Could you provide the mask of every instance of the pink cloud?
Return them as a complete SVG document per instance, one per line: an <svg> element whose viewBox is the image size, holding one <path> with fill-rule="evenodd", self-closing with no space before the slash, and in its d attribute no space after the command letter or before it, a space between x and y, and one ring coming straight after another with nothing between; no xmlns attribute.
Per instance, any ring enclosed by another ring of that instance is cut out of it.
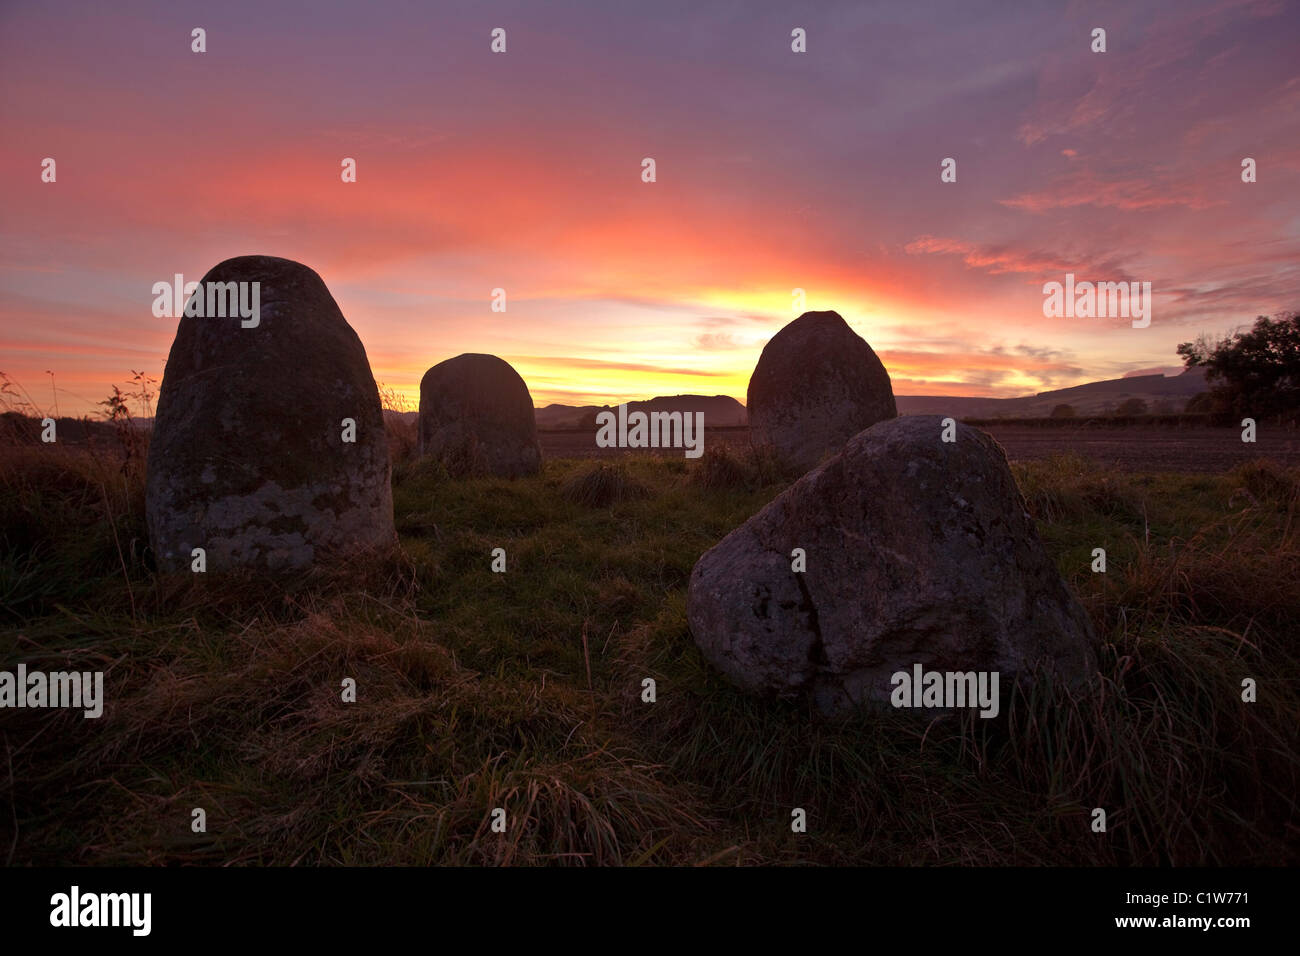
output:
<svg viewBox="0 0 1300 956"><path fill-rule="evenodd" d="M1104 180L1090 173L1081 176L1056 181L1047 188L998 201L1003 205L1036 213L1057 209L1085 206L1107 207L1130 211L1143 211L1178 206L1194 210L1202 210L1225 204L1225 200L1211 200L1205 196L1204 176L1195 184L1169 185L1142 179Z"/></svg>

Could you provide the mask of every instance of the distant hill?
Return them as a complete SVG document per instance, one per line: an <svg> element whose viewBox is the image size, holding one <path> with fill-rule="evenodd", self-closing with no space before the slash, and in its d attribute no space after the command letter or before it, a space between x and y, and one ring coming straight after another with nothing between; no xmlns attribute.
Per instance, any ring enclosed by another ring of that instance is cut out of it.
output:
<svg viewBox="0 0 1300 956"><path fill-rule="evenodd" d="M1180 413L1190 398L1207 390L1203 368L1192 368L1172 377L1156 374L1101 381L1009 399L962 396L934 396L896 395L899 415L937 414L963 418L1018 418L1047 417L1058 404L1069 404L1077 415L1096 415L1114 411L1127 398L1142 398L1154 414L1166 405L1168 413ZM676 395L629 402L629 410L703 412L707 427L727 427L747 425L747 413L744 404L728 396ZM594 429L595 414L608 406L551 404L534 410L538 427L545 430ZM59 440L80 445L88 440L117 441L113 426L103 421L66 418L57 419ZM0 445L39 443L40 421L9 411L0 416ZM418 421L418 412L384 411L385 419L414 423ZM131 425L146 431L152 428L151 418L133 418Z"/></svg>
<svg viewBox="0 0 1300 956"><path fill-rule="evenodd" d="M550 429L575 428L589 414L593 415L600 410L601 406L572 406L554 403L541 408L535 409L535 420L539 428Z"/></svg>
<svg viewBox="0 0 1300 956"><path fill-rule="evenodd" d="M899 415L942 414L958 418L1047 417L1057 405L1067 404L1073 407L1077 415L1094 415L1113 410L1128 398L1142 398L1154 413L1162 402L1172 414L1180 412L1191 397L1207 390L1203 368L1193 368L1173 377L1157 374L1108 380L1039 393L1035 395L1006 399L953 396L896 396Z"/></svg>
<svg viewBox="0 0 1300 956"><path fill-rule="evenodd" d="M1187 400L1207 389L1203 368L1192 368L1172 377L1156 374L1108 380L1008 399L961 396L929 396L897 395L899 415L934 414L950 415L957 418L1047 417L1058 404L1069 404L1078 415L1095 415L1114 411L1125 399L1138 398L1145 400L1152 412L1166 405L1169 413L1182 413ZM679 395L629 403L629 410L660 411L704 411L707 426L718 427L748 424L744 404L728 396ZM538 427L544 429L594 428L594 415L607 406L551 404L535 410Z"/></svg>
<svg viewBox="0 0 1300 956"><path fill-rule="evenodd" d="M706 427L742 426L748 423L744 404L728 396L677 395L657 397L649 400L628 402L628 411L659 412L703 412ZM534 411L538 427L544 429L595 428L595 415L608 406L571 406L552 404Z"/></svg>

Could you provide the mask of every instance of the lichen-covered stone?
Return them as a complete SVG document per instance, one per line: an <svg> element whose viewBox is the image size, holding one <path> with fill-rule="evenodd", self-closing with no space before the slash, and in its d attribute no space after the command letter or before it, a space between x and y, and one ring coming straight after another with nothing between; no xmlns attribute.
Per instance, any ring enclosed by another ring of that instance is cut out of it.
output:
<svg viewBox="0 0 1300 956"><path fill-rule="evenodd" d="M943 418L915 415L879 423L851 440L841 453L809 473L701 557L690 576L687 613L691 633L707 659L741 688L781 698L810 697L830 713L867 701L889 703L892 675L921 663L926 671L997 671L1004 689L1040 664L1072 684L1095 676L1094 635L1088 618L1045 552L999 445L984 432L957 423L954 443L942 442ZM792 550L805 551L806 571L792 570Z"/></svg>
<svg viewBox="0 0 1300 956"><path fill-rule="evenodd" d="M363 346L319 276L301 263L264 255L228 259L210 270L204 282L260 282L260 314L254 327L244 327L239 317L182 317L164 373L149 451L146 514L157 565L165 572L190 569L192 549L203 548L208 571L242 567L297 569L366 548L389 546L395 542L387 444L377 388ZM344 442L345 418L355 422L355 442Z"/></svg>

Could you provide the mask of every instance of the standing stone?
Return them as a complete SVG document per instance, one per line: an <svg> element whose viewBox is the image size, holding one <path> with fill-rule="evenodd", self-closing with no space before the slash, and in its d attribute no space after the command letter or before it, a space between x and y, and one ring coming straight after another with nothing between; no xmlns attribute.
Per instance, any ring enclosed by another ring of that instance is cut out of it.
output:
<svg viewBox="0 0 1300 956"><path fill-rule="evenodd" d="M809 473L701 557L690 578L687 614L692 635L708 660L743 689L780 697L812 696L825 712L839 711L864 701L889 702L892 675L921 663L926 671L997 671L1004 697L1015 679L1040 662L1071 683L1090 678L1096 670L1091 623L1044 550L999 445L984 432L958 423L955 443L941 442L942 420L939 416L909 416L879 423L851 440L841 454ZM806 551L806 572L792 571L791 551Z"/></svg>
<svg viewBox="0 0 1300 956"><path fill-rule="evenodd" d="M207 273L195 296L203 295L209 283L259 283L260 316L247 328L240 317L186 316L179 323L161 388L148 459L146 515L157 564L164 571L190 570L192 548L204 548L208 571L247 566L276 570L301 568L359 549L392 545L395 539L387 447L379 397L364 348L318 274L300 263L266 255L226 259ZM344 442L344 418L355 421L355 442Z"/></svg>
<svg viewBox="0 0 1300 956"><path fill-rule="evenodd" d="M871 347L835 311L807 312L781 329L764 347L748 385L747 403L752 443L771 446L801 471L807 471L829 454L839 451L847 440L877 422L898 416L889 375Z"/></svg>
<svg viewBox="0 0 1300 956"><path fill-rule="evenodd" d="M454 474L486 474L512 478L537 474L540 468L541 456L532 401L526 384L512 366L494 355L467 353L437 364L425 373L420 385L419 428L420 453L442 460Z"/></svg>

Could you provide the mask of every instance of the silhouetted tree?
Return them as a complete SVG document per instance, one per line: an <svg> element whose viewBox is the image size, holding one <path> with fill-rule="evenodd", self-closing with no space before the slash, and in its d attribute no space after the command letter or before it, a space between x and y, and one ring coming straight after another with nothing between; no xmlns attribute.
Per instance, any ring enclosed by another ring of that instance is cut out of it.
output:
<svg viewBox="0 0 1300 956"><path fill-rule="evenodd" d="M1300 410L1300 312L1293 312L1274 319L1259 315L1251 329L1215 340L1203 336L1195 342L1182 343L1176 349L1187 367L1205 367L1213 408L1240 414L1268 415Z"/></svg>
<svg viewBox="0 0 1300 956"><path fill-rule="evenodd" d="M1050 417L1054 419L1071 418L1075 417L1075 410L1070 404L1059 404L1051 410Z"/></svg>
<svg viewBox="0 0 1300 956"><path fill-rule="evenodd" d="M1147 402L1141 398L1133 397L1126 400L1120 404L1116 412L1117 416L1137 416L1146 414L1148 410Z"/></svg>

